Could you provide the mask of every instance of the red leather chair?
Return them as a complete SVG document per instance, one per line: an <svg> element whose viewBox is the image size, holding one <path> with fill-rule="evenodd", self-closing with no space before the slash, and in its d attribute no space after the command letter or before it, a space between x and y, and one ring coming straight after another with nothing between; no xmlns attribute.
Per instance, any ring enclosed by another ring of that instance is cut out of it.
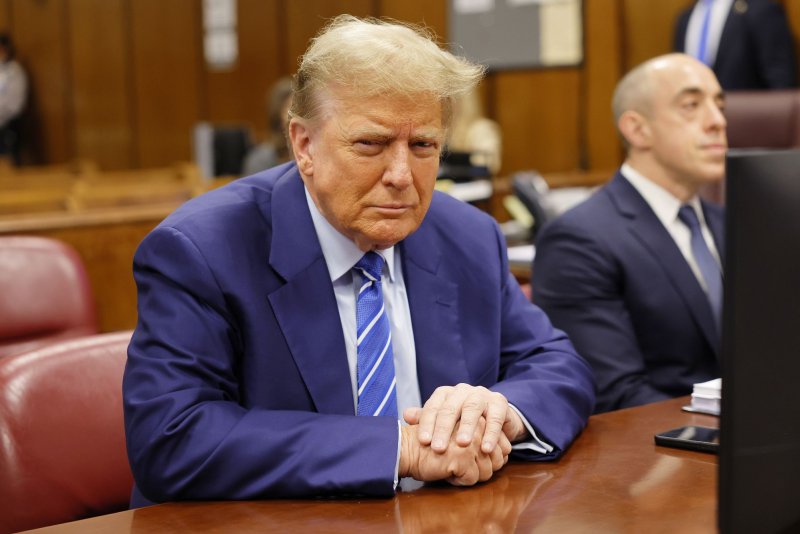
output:
<svg viewBox="0 0 800 534"><path fill-rule="evenodd" d="M51 342L68 338L98 333L98 327L93 296L82 260L75 250L65 244L53 239L28 236L0 236L0 357L31 350Z"/></svg>
<svg viewBox="0 0 800 534"><path fill-rule="evenodd" d="M131 331L83 337L59 342L28 352L0 358L0 533L20 531L127 509L133 481L126 453L122 405L122 378Z"/></svg>
<svg viewBox="0 0 800 534"><path fill-rule="evenodd" d="M783 149L800 147L800 90L794 89L780 90L748 91L731 91L726 93L726 108L725 113L728 124L727 131L730 148L752 148Z"/></svg>
<svg viewBox="0 0 800 534"><path fill-rule="evenodd" d="M731 149L783 149L800 148L800 90L796 89L772 90L732 91L726 93L725 113L726 117L728 142ZM708 199L723 205L725 198L724 181L707 187L700 193Z"/></svg>

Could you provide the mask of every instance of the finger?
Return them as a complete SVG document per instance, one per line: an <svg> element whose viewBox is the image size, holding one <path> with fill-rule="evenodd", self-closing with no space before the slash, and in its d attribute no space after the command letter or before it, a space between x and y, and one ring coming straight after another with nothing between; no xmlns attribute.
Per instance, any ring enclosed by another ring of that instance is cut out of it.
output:
<svg viewBox="0 0 800 534"><path fill-rule="evenodd" d="M488 404L486 408L486 427L483 438L481 447L484 453L488 453L492 452L496 446L503 432L503 426L507 420L509 408L506 398L501 393L492 393L489 398Z"/></svg>
<svg viewBox="0 0 800 534"><path fill-rule="evenodd" d="M500 450L504 456L509 456L512 450L512 445L508 438L505 434L501 434L500 438L498 441L498 447L495 448L495 450Z"/></svg>
<svg viewBox="0 0 800 534"><path fill-rule="evenodd" d="M474 387L461 384L455 388L465 396L461 402L458 433L456 437L456 442L461 446L467 446L471 443L477 428L479 420L483 417L486 410L491 393L486 388L480 387Z"/></svg>
<svg viewBox="0 0 800 534"><path fill-rule="evenodd" d="M431 445L433 437L433 433L439 409L449 393L453 388L449 386L444 386L436 389L430 397L425 403L419 415L419 422L418 437L422 445ZM442 451L443 447L435 450Z"/></svg>
<svg viewBox="0 0 800 534"><path fill-rule="evenodd" d="M495 469L495 461L502 462L502 456L499 454L497 459L492 455L480 455L477 459L478 472L479 474L478 479L482 482L489 480L492 476L494 472L502 466L502 463Z"/></svg>
<svg viewBox="0 0 800 534"><path fill-rule="evenodd" d="M502 448L498 446L494 448L494 449L488 456L490 459L493 472L498 470L502 468L505 464L507 460L508 456L502 452Z"/></svg>
<svg viewBox="0 0 800 534"><path fill-rule="evenodd" d="M409 407L404 410L403 417L405 422L410 425L416 425L419 421L422 410L422 408L418 407Z"/></svg>
<svg viewBox="0 0 800 534"><path fill-rule="evenodd" d="M436 416L431 444L431 448L438 452L443 452L447 447L455 428L462 415L462 407L470 392L473 388L465 384L460 384L455 387L450 389L446 397L439 407ZM470 427L467 431L469 438L466 443L461 443L457 438L456 442L461 446L468 446L472 441L472 437L473 431Z"/></svg>

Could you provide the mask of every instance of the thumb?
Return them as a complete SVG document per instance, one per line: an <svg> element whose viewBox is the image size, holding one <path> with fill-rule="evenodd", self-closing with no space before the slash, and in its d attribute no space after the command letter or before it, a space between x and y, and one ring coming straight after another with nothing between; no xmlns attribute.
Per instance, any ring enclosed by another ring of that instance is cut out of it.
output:
<svg viewBox="0 0 800 534"><path fill-rule="evenodd" d="M404 410L403 417L405 422L410 425L414 425L419 423L421 412L421 408L417 407L409 407Z"/></svg>

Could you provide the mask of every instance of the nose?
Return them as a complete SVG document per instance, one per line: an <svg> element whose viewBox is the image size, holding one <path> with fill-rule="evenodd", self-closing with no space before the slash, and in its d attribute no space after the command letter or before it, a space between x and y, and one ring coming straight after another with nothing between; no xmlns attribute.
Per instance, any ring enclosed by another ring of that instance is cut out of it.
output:
<svg viewBox="0 0 800 534"><path fill-rule="evenodd" d="M709 106L710 109L708 117L708 121L709 127L717 129L725 129L727 125L727 121L723 111L717 104L716 102L711 102Z"/></svg>
<svg viewBox="0 0 800 534"><path fill-rule="evenodd" d="M385 185L389 185L399 189L403 189L411 185L413 181L413 177L411 169L411 159L413 156L408 146L403 143L393 143L386 153L386 166L383 174L382 181Z"/></svg>

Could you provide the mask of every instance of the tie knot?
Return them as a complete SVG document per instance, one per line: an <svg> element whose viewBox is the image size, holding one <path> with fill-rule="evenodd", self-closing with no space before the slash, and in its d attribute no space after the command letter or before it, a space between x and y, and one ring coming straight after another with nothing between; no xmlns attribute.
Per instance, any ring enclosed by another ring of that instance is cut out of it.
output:
<svg viewBox="0 0 800 534"><path fill-rule="evenodd" d="M354 268L361 270L370 279L379 281L381 278L382 267L385 260L380 255L372 251L365 254L358 262Z"/></svg>
<svg viewBox="0 0 800 534"><path fill-rule="evenodd" d="M700 224L696 212L692 206L688 205L683 205L679 210L678 214L678 218L692 231L696 230L700 228Z"/></svg>

